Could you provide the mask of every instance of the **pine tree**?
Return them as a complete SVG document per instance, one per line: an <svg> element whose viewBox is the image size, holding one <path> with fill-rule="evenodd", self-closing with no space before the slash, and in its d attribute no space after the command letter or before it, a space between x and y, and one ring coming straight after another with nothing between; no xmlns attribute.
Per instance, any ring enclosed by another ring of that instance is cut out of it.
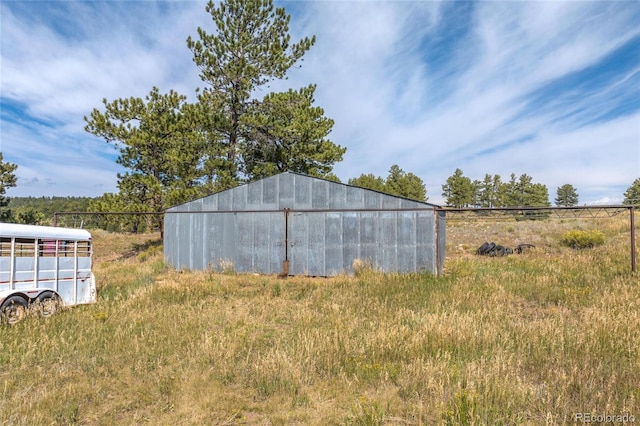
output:
<svg viewBox="0 0 640 426"><path fill-rule="evenodd" d="M372 174L363 174L356 178L350 178L347 183L350 185L373 190L381 192L385 192L385 182L383 178Z"/></svg>
<svg viewBox="0 0 640 426"><path fill-rule="evenodd" d="M576 206L578 203L579 198L576 189L570 184L565 184L557 188L557 195L554 201L557 206L569 207Z"/></svg>
<svg viewBox="0 0 640 426"><path fill-rule="evenodd" d="M525 206L534 207L547 207L551 205L549 201L548 189L544 184L534 183L532 177L526 174L522 174L517 180L516 175L512 173L509 182L504 184L501 189L501 198L504 206L511 207L521 207Z"/></svg>
<svg viewBox="0 0 640 426"><path fill-rule="evenodd" d="M478 185L478 198L480 207L488 208L499 207L501 206L500 193L500 188L502 185L501 179L499 175L492 176L486 173L484 178Z"/></svg>
<svg viewBox="0 0 640 426"><path fill-rule="evenodd" d="M385 181L385 191L390 194L404 197L419 201L427 201L426 188L423 182L419 177L412 173L407 173L397 165L393 165L389 170L389 174Z"/></svg>
<svg viewBox="0 0 640 426"><path fill-rule="evenodd" d="M5 196L7 188L15 187L18 182L14 173L17 168L17 165L3 161L3 155L0 151L0 222L5 222L10 221L12 217L11 210L7 209L10 199Z"/></svg>
<svg viewBox="0 0 640 426"><path fill-rule="evenodd" d="M273 80L284 78L288 70L297 63L315 42L315 37L306 37L294 44L290 44L289 25L290 17L283 8L274 8L272 0L226 0L217 5L210 0L205 9L211 16L216 30L210 34L202 28L198 27L198 41L188 37L187 44L193 55L193 60L200 70L200 77L208 85L199 96L199 102L207 112L206 125L208 131L209 153L205 163L208 168L207 174L219 181L217 185L218 189L235 186L243 181L242 172L250 180L278 168L278 164L259 166L269 154L273 154L273 146L257 146L262 142L273 142L273 137L266 141L251 140L256 134L249 124L260 124L247 119L257 101L250 99L253 93ZM276 98L268 98L267 102L281 100Z"/></svg>
<svg viewBox="0 0 640 426"><path fill-rule="evenodd" d="M447 179L446 184L442 185L443 192L442 195L445 199L446 206L461 208L462 207L467 207L473 204L476 197L476 187L470 178L464 176L462 170L458 168L455 170L454 174Z"/></svg>
<svg viewBox="0 0 640 426"><path fill-rule="evenodd" d="M332 143L327 137L333 125L333 120L325 117L323 108L312 106L315 86L311 85L298 91L291 90L280 93L272 93L266 96L262 102L249 109L243 120L250 132L246 144L246 152L244 170L251 180L263 178L280 172L289 171L320 177L327 177L336 162L341 161L346 149Z"/></svg>
<svg viewBox="0 0 640 426"><path fill-rule="evenodd" d="M128 170L123 174L118 174L119 195L134 211L162 213L168 207L188 200L202 193L203 172L200 168L204 141L196 125L197 120L195 107L186 103L186 97L173 91L162 95L155 86L144 100L140 98L118 99L110 103L104 98L105 112L93 109L90 118L86 117L86 131L102 138L108 143L113 143L119 150L118 163Z"/></svg>
<svg viewBox="0 0 640 426"><path fill-rule="evenodd" d="M390 169L387 178L378 177L372 174L363 174L357 178L352 178L348 180L348 184L351 185L374 190L385 193L424 202L428 200L426 188L422 180L415 174L406 172L397 165L393 165Z"/></svg>
<svg viewBox="0 0 640 426"><path fill-rule="evenodd" d="M630 205L640 205L640 178L636 178L630 187L625 191L624 196L623 204Z"/></svg>

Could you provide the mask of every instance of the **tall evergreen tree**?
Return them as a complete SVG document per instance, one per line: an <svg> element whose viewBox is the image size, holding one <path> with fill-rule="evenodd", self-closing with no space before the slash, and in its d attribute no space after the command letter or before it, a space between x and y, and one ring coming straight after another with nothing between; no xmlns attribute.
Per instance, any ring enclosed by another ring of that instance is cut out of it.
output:
<svg viewBox="0 0 640 426"><path fill-rule="evenodd" d="M624 196L623 204L630 205L640 205L640 178L636 178L630 187L625 191Z"/></svg>
<svg viewBox="0 0 640 426"><path fill-rule="evenodd" d="M211 15L216 31L210 34L202 28L198 27L198 41L188 37L187 44L193 55L193 60L200 70L200 77L208 85L199 97L199 101L208 112L208 125L210 148L209 157L205 164L210 168L208 175L217 177L222 183L222 188L234 186L242 181L241 172L249 174L248 178L252 179L251 172L264 173L266 168L257 166L271 147L256 149L257 140L251 143L251 132L244 120L254 102L250 99L255 91L275 79L283 79L287 72L315 42L315 37L307 37L291 45L289 31L290 17L283 8L274 8L272 0L226 0L217 5L210 0L205 9ZM251 155L259 155L255 160Z"/></svg>
<svg viewBox="0 0 640 426"><path fill-rule="evenodd" d="M17 165L3 161L3 155L0 151L0 222L5 222L10 221L12 216L11 211L7 208L9 204L10 200L6 195L6 190L16 186L17 179L14 173L17 168Z"/></svg>
<svg viewBox="0 0 640 426"><path fill-rule="evenodd" d="M557 194L555 200L556 206L571 207L577 205L579 200L578 194L574 186L570 184L565 184L557 188Z"/></svg>
<svg viewBox="0 0 640 426"><path fill-rule="evenodd" d="M121 152L116 162L128 169L124 174L118 174L119 195L131 209L143 212L163 212L167 207L187 200L201 194L203 173L200 167L204 142L201 133L197 131L197 121L195 108L186 103L186 97L172 91L162 95L155 86L145 100L138 98L118 99L112 102L104 100L105 112L93 109L90 118L85 117L86 125L85 130L114 144Z"/></svg>
<svg viewBox="0 0 640 426"><path fill-rule="evenodd" d="M516 174L512 173L509 181L504 183L500 190L500 197L505 207L524 206L523 201L524 203L521 187L518 182Z"/></svg>
<svg viewBox="0 0 640 426"><path fill-rule="evenodd" d="M442 185L442 195L445 199L445 203L447 206L460 208L463 207L467 207L473 204L476 197L476 187L470 178L466 177L461 169L457 168L452 176L449 177L444 185Z"/></svg>
<svg viewBox="0 0 640 426"><path fill-rule="evenodd" d="M373 190L381 192L385 192L385 182L383 178L372 174L363 174L356 178L350 178L347 183L350 185Z"/></svg>
<svg viewBox="0 0 640 426"><path fill-rule="evenodd" d="M390 169L387 177L385 181L385 191L390 194L404 197L423 202L427 201L428 199L426 192L426 188L423 182L419 177L412 173L407 173L397 165L393 165Z"/></svg>
<svg viewBox="0 0 640 426"><path fill-rule="evenodd" d="M545 184L537 183L533 183L531 188L527 194L526 200L527 206L540 207L547 207L551 206L549 199L549 194L548 189Z"/></svg>
<svg viewBox="0 0 640 426"><path fill-rule="evenodd" d="M492 176L488 174L485 174L484 178L478 185L478 198L480 207L489 208L498 207L502 206L500 198L500 189L502 185L501 177L497 175Z"/></svg>
<svg viewBox="0 0 640 426"><path fill-rule="evenodd" d="M372 174L363 174L356 178L350 178L347 183L351 185L374 190L419 201L426 202L428 199L426 188L422 180L415 174L406 172L397 165L393 165L390 169L387 178L378 177Z"/></svg>
<svg viewBox="0 0 640 426"><path fill-rule="evenodd" d="M547 207L551 205L549 201L548 189L544 184L534 183L532 177L526 174L522 174L518 179L512 172L509 182L504 184L501 189L501 196L504 206L511 207L520 207L524 206L537 207Z"/></svg>
<svg viewBox="0 0 640 426"><path fill-rule="evenodd" d="M286 92L268 94L262 102L249 109L243 120L249 130L244 168L247 175L253 180L262 178L285 171L291 171L319 177L328 177L334 163L341 160L346 149L332 143L327 137L333 125L333 120L325 117L323 108L312 106L315 85L297 91L293 90Z"/></svg>

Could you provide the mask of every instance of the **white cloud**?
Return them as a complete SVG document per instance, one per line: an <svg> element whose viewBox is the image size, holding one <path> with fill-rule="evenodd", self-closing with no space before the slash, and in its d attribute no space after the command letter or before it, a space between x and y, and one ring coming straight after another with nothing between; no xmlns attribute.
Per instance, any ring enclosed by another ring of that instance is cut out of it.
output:
<svg viewBox="0 0 640 426"><path fill-rule="evenodd" d="M336 122L330 139L348 148L345 160L334 169L343 180L369 172L385 177L392 163L420 176L427 184L430 201L440 202L441 185L457 166L473 179L481 179L485 173L507 175L527 173L548 186L552 199L556 187L568 182L577 187L582 200L615 199L640 173L640 118L637 100L624 115L615 114L605 120L601 114L615 110L622 94L640 93L637 82L638 66L624 69L606 68L616 76L587 92L580 85L558 94L544 92L545 85L596 65L639 34L640 5L630 2L480 2L463 5L470 8L469 19L455 13L455 2L281 2L293 11L291 24L292 40L315 33L319 41L307 54L301 68L291 70L287 81L271 83L269 91L317 83L316 102ZM194 88L203 85L185 43L188 35L195 36L197 25L213 30L203 2L138 2L64 3L64 24L76 29L77 37L63 36L31 6L2 3L2 97L24 104L28 113L52 123L31 129L2 122L2 149L19 164L24 178L41 184L12 190L27 193L43 190L45 153L56 158L81 154L105 171L91 174L94 165L77 172L96 195L114 188L116 171L112 147L83 133L82 117L101 104L101 99L145 95L154 85L193 96ZM58 191L73 194L73 186L65 186L64 171L49 166ZM542 101L531 105L531 93L541 96Z"/></svg>
<svg viewBox="0 0 640 426"><path fill-rule="evenodd" d="M191 8L175 8L176 14L159 16L148 13L122 20L122 16L115 11L126 12L120 8L110 9L103 2L98 12L83 3L62 3L68 6L70 11L78 13L73 22L80 34L80 40L72 40L51 29L50 22L34 22L13 14L9 7L3 6L2 46L3 96L27 104L29 113L39 117L68 120L88 113L92 108L100 106L102 98L112 99L120 97L143 96L149 92L152 86L159 86L163 91L170 88L194 90L198 81L197 70L190 62L190 54L186 46L187 33L184 26L197 24L198 20L193 20L195 3L187 3ZM169 17L175 25L165 25ZM195 34L195 26L190 30Z"/></svg>

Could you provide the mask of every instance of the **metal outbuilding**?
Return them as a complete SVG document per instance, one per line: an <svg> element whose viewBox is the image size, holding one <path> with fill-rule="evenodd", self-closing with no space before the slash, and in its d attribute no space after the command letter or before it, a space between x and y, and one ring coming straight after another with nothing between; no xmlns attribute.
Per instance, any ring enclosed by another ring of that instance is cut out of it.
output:
<svg viewBox="0 0 640 426"><path fill-rule="evenodd" d="M445 214L437 206L323 179L290 172L286 172L167 209L164 222L164 255L167 262L178 269L200 270L232 266L236 272L245 273L322 276L353 273L353 263L355 259L367 260L376 269L388 272L408 273L426 271L440 275L443 266L445 253Z"/></svg>

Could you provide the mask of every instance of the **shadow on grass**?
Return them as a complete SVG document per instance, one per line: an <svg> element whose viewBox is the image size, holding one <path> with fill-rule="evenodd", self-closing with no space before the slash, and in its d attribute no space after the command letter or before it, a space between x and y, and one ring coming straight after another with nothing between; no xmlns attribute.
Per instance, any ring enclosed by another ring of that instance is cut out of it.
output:
<svg viewBox="0 0 640 426"><path fill-rule="evenodd" d="M163 243L162 239L152 239L154 240L149 240L142 243L136 243L132 244L131 248L125 252L121 254L118 260L126 260L138 256L142 253L148 252L153 253L162 249Z"/></svg>

